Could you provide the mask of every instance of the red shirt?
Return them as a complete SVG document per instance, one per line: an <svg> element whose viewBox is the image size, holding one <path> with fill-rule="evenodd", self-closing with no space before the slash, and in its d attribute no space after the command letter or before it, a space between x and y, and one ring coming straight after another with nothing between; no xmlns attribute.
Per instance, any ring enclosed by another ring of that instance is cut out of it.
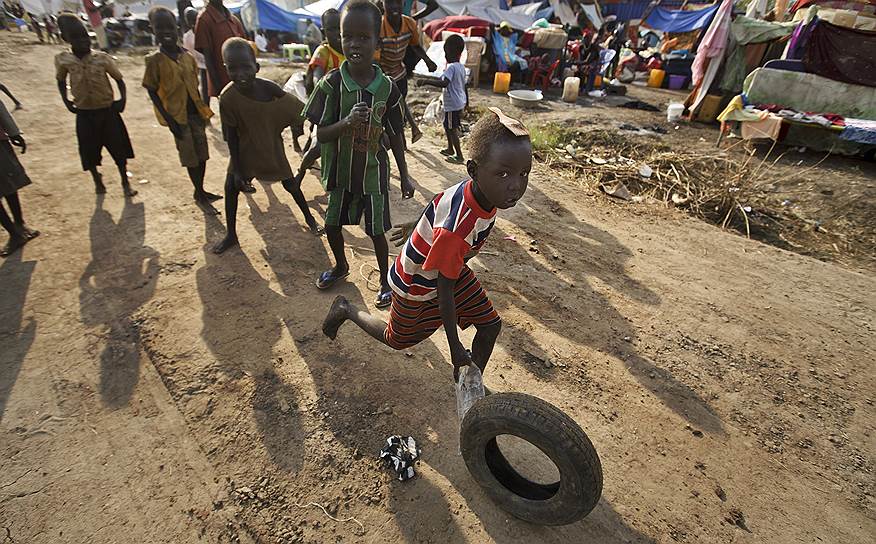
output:
<svg viewBox="0 0 876 544"><path fill-rule="evenodd" d="M210 3L205 10L199 14L195 27L195 49L211 57L216 65L220 82L219 88L215 88L211 77L208 77L209 91L210 96L218 97L223 89L230 81L222 59L222 47L226 40L233 37L246 38L245 31L241 22L224 7L222 11Z"/></svg>

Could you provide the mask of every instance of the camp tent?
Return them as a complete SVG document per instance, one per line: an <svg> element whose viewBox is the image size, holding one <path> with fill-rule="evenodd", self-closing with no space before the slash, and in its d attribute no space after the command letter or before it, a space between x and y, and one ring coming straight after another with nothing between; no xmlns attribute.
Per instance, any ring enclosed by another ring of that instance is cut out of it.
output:
<svg viewBox="0 0 876 544"><path fill-rule="evenodd" d="M541 18L550 16L553 12L553 8L549 5L545 9L540 9L542 2L540 1L514 6L509 9L502 9L503 0L438 0L439 8L427 19L437 19L452 15L467 15L479 18L497 24L506 21L514 28L521 30L529 28L535 21Z"/></svg>

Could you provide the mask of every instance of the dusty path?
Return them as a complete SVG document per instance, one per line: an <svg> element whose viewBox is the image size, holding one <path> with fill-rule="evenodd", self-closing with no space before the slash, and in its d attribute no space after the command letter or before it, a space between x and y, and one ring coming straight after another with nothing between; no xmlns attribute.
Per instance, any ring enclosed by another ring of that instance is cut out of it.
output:
<svg viewBox="0 0 876 544"><path fill-rule="evenodd" d="M16 116L32 147L23 160L35 184L21 193L28 220L44 234L17 256L0 263L0 541L37 543L184 542L867 542L876 531L873 501L876 280L867 275L749 241L675 213L619 208L538 167L524 203L501 218L485 253L474 262L506 323L486 381L493 389L531 392L563 408L585 428L601 454L605 475L604 498L588 518L567 528L541 528L509 519L479 491L457 456L455 407L441 334L406 353L380 348L349 326L333 344L317 331L333 294L318 293L311 283L328 262L326 243L307 234L290 198L275 184L263 184L239 211L242 250L215 257L207 248L222 235L222 222L207 218L190 202L191 186L177 163L169 133L158 127L139 83L142 58L120 58L131 92L125 116L138 157L129 167L140 195L126 204L107 167L108 196L96 199L77 159L72 120L55 94L51 58L58 48L26 45L19 35L0 34L0 80L19 94L28 108ZM433 139L412 150L412 174L424 191L411 203L392 196L394 219L414 217L427 196L461 179L462 167L445 168ZM418 478L403 485L390 479L374 458L386 436L399 433L417 436L425 451ZM226 160L220 136L214 131L207 187L219 192ZM337 291L369 307L374 294L357 273ZM331 522L311 501L363 524ZM324 211L317 181L309 176L304 191ZM355 250L353 270L373 262L367 250ZM354 228L348 238L353 246L367 248L365 234Z"/></svg>

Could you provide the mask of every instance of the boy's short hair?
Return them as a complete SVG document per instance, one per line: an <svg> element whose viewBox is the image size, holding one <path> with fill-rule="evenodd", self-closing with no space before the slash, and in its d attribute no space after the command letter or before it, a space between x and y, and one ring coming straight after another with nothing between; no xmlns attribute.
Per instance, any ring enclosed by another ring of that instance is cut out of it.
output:
<svg viewBox="0 0 876 544"><path fill-rule="evenodd" d="M229 51L233 49L246 49L252 57L253 61L257 63L257 58L250 42L240 37L232 37L225 41L222 47L222 56L224 61Z"/></svg>
<svg viewBox="0 0 876 544"><path fill-rule="evenodd" d="M68 37L70 32L80 29L87 32L84 24L78 16L72 13L62 13L58 15L57 20L58 27L63 39L68 42Z"/></svg>
<svg viewBox="0 0 876 544"><path fill-rule="evenodd" d="M465 48L465 42L462 36L458 34L452 34L445 40L444 47L445 53L458 58L461 55Z"/></svg>
<svg viewBox="0 0 876 544"><path fill-rule="evenodd" d="M334 8L330 8L322 13L321 18L321 22L324 28L325 27L327 19L334 16L340 18L340 12Z"/></svg>
<svg viewBox="0 0 876 544"><path fill-rule="evenodd" d="M473 125L469 137L468 146L471 159L477 163L481 161L489 155L491 148L494 144L500 144L504 142L515 142L524 139L529 142L530 138L528 135L522 136L517 136L508 128L502 123L498 115L492 112L487 112Z"/></svg>
<svg viewBox="0 0 876 544"><path fill-rule="evenodd" d="M379 37L381 28L383 15L381 11L374 3L369 0L352 0L347 3L343 9L343 13L345 16L354 12L366 12L371 16L374 23L374 29L377 37Z"/></svg>
<svg viewBox="0 0 876 544"><path fill-rule="evenodd" d="M172 11L168 8L164 6L160 5L156 5L149 10L148 15L148 19L151 25L154 27L154 22L156 17L163 13L170 16L176 22L176 17Z"/></svg>

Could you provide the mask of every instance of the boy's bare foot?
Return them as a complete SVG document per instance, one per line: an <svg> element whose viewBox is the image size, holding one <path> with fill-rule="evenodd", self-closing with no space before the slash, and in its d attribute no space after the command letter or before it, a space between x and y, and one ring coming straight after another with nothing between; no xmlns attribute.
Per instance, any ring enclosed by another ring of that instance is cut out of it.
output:
<svg viewBox="0 0 876 544"><path fill-rule="evenodd" d="M220 212L212 205L211 201L205 193L200 194L196 193L194 196L194 198L199 207L206 213L210 215L219 215Z"/></svg>
<svg viewBox="0 0 876 544"><path fill-rule="evenodd" d="M418 126L414 125L411 130L411 142L412 144L416 143L422 138L423 134L421 130L420 130Z"/></svg>
<svg viewBox="0 0 876 544"><path fill-rule="evenodd" d="M223 197L220 195L215 194L204 191L203 195L204 194L208 200L213 201L217 201L222 199Z"/></svg>
<svg viewBox="0 0 876 544"><path fill-rule="evenodd" d="M339 328L348 318L348 302L345 297L340 295L335 298L325 319L322 328L323 333L332 340L336 339L337 333Z"/></svg>
<svg viewBox="0 0 876 544"><path fill-rule="evenodd" d="M213 247L213 252L216 254L221 254L227 250L231 248L239 245L238 240L236 236L226 236L224 239Z"/></svg>
<svg viewBox="0 0 876 544"><path fill-rule="evenodd" d="M125 196L128 197L133 197L137 195L138 191L133 189L130 185L131 184L123 184L123 191Z"/></svg>
<svg viewBox="0 0 876 544"><path fill-rule="evenodd" d="M0 250L0 257L7 257L12 254L25 245L28 241L28 239L24 237L19 235L14 235L16 236L11 236L8 242L4 248Z"/></svg>

